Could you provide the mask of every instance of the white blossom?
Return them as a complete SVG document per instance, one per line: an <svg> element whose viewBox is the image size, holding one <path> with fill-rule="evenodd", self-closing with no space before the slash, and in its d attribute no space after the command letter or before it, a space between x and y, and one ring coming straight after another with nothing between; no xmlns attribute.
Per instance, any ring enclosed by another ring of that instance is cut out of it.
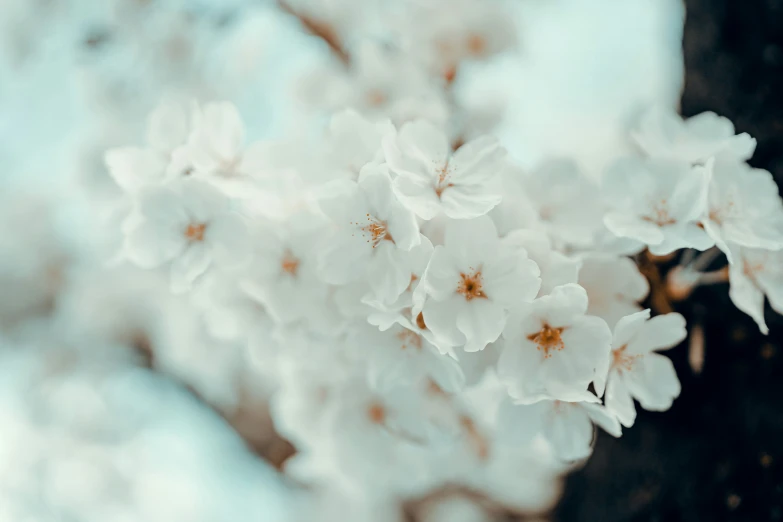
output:
<svg viewBox="0 0 783 522"><path fill-rule="evenodd" d="M681 248L693 248L704 251L715 243L698 224L706 208L708 187L711 171L709 167L692 167L686 163L670 160L642 160L635 158L624 158L610 167L604 178L604 188L610 207L604 219L605 226L617 236L631 238L645 243L654 255L664 255Z"/></svg>
<svg viewBox="0 0 783 522"><path fill-rule="evenodd" d="M759 169L753 169L743 163L728 160L715 163L709 187L705 216L701 221L705 231L715 242L718 247L732 260L729 243L747 247L776 250L783 247L783 208L777 187L770 173Z"/></svg>
<svg viewBox="0 0 783 522"><path fill-rule="evenodd" d="M447 137L441 130L425 120L418 120L403 125L396 136L391 136L384 140L384 154L390 169L398 175L394 181L394 187L404 203L423 219L432 219L443 211L449 218L461 219L474 218L485 214L500 202L501 198L499 174L503 168L505 152L494 138L482 137L465 144L452 154Z"/></svg>
<svg viewBox="0 0 783 522"><path fill-rule="evenodd" d="M644 409L656 411L664 411L670 408L674 399L680 395L680 384L670 359L654 352L675 347L686 337L685 320L680 314L671 313L650 318L650 310L644 310L622 318L615 327L612 344L612 355L605 384L606 393L604 401L608 410L615 414L623 426L630 427L634 424L636 413L632 399L637 399ZM603 392L604 382L596 382L596 388L599 393Z"/></svg>
<svg viewBox="0 0 783 522"><path fill-rule="evenodd" d="M391 189L391 179L385 167L370 164L365 166L357 182L345 181L324 193L319 201L320 207L334 225L334 231L321 244L320 271L326 282L334 284L344 284L366 277L377 298L382 301L391 302L397 299L410 284L410 272L402 261L406 253L421 242L415 216L400 203Z"/></svg>
<svg viewBox="0 0 783 522"><path fill-rule="evenodd" d="M759 327L762 333L767 334L769 330L764 319L764 304L766 295L772 308L779 313L783 313L783 251L771 251L760 249L732 246L733 262L729 267L730 290L729 295L734 304L741 310L752 317Z"/></svg>
<svg viewBox="0 0 783 522"><path fill-rule="evenodd" d="M233 104L226 102L212 102L202 107L188 141L186 154L194 169L197 176L203 176L215 183L232 196L239 197L245 196L252 186L252 178L258 174L264 162L263 155L265 151L263 141L245 147L245 128L237 109Z"/></svg>
<svg viewBox="0 0 783 522"><path fill-rule="evenodd" d="M513 404L510 400L506 400L500 405L498 433L505 444L522 444L533 439L537 435L541 435L550 445L557 458L566 462L584 459L592 453L592 445L595 438L594 423L615 437L621 436L621 428L616 418L602 406L593 402L570 402L545 400L530 404Z"/></svg>
<svg viewBox="0 0 783 522"><path fill-rule="evenodd" d="M519 304L532 301L540 287L539 269L532 260L528 259L523 249L508 247L500 241L493 223L488 217L480 217L473 220L452 222L447 226L444 245L437 246L421 282L422 287L427 297L422 307L423 321L436 337L445 339L451 346L463 346L467 352L482 350L489 343L497 340L505 325L508 311Z"/></svg>
<svg viewBox="0 0 783 522"><path fill-rule="evenodd" d="M728 157L735 160L744 161L753 156L757 142L746 133L735 135L735 128L731 121L712 112L706 112L683 121L681 117L669 109L657 107L645 112L637 129L631 133L634 140L645 153L654 158L684 161L690 163L702 163L716 156Z"/></svg>
<svg viewBox="0 0 783 522"><path fill-rule="evenodd" d="M139 195L138 206L138 216L126 231L126 252L129 259L140 266L150 268L171 262L171 288L181 291L186 289L214 263L226 267L239 264L245 261L248 253L247 228L242 217L231 210L229 200L209 184L192 179L185 179L181 181L148 189Z"/></svg>
<svg viewBox="0 0 783 522"><path fill-rule="evenodd" d="M522 303L512 311L503 334L502 349L497 371L500 378L508 387L510 396L522 403L532 403L545 399L573 402L597 400L587 389L589 384L598 378L598 370L604 367L608 359L611 340L611 332L605 321L597 317L586 315L588 300L585 290L577 284L567 284L556 288L548 295L540 297L531 303Z"/></svg>

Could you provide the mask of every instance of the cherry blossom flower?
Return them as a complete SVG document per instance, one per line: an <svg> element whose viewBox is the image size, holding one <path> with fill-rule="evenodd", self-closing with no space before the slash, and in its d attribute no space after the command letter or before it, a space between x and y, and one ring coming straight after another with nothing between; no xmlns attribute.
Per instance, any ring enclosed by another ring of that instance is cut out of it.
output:
<svg viewBox="0 0 783 522"><path fill-rule="evenodd" d="M465 144L452 154L445 134L429 122L420 120L404 124L396 136L386 137L383 145L386 160L391 170L397 174L394 186L404 204L410 208L421 218L428 220L443 212L450 218L461 219L473 218L485 214L501 201L499 174L503 168L505 152L494 138L482 137Z"/></svg>
<svg viewBox="0 0 783 522"><path fill-rule="evenodd" d="M140 266L150 269L171 261L171 285L177 291L185 290L214 263L226 267L241 264L247 257L247 229L242 217L230 209L230 201L208 184L192 179L185 179L181 181L148 189L139 195L138 216L126 231L126 251L129 259Z"/></svg>
<svg viewBox="0 0 783 522"><path fill-rule="evenodd" d="M532 404L515 404L507 399L501 405L498 414L498 437L506 444L523 444L540 434L550 445L557 459L568 462L586 459L592 452L592 445L595 438L594 423L616 438L621 435L621 426L615 417L602 406L593 402L570 402L545 400Z"/></svg>
<svg viewBox="0 0 783 522"><path fill-rule="evenodd" d="M638 240L648 245L651 252L656 255L664 255L681 248L693 248L704 251L715 243L698 224L706 208L707 193L711 167L691 167L686 163L669 160L642 160L634 158L625 158L612 165L607 172L604 181L604 189L611 208L604 218L605 225L615 235Z"/></svg>
<svg viewBox="0 0 783 522"><path fill-rule="evenodd" d="M633 399L638 400L643 408L654 411L664 411L670 408L673 401L680 394L680 384L673 366L668 358L655 352L676 346L686 337L685 320L680 314L671 313L650 318L650 309L625 316L615 326L612 344L612 355L605 383L606 392L605 405L619 420L626 427L632 427L636 416ZM603 392L605 381L596 381L596 389L599 393Z"/></svg>
<svg viewBox="0 0 783 522"><path fill-rule="evenodd" d="M638 267L630 258L607 255L599 253L592 253L581 257L582 264L580 269L578 282L587 292L589 300L588 314L603 318L611 328L623 317L636 312L642 309L638 303L646 297L649 291L649 284L647 280L640 272Z"/></svg>
<svg viewBox="0 0 783 522"><path fill-rule="evenodd" d="M427 297L421 310L424 324L438 337L444 339L452 346L463 346L466 352L482 350L487 344L496 340L505 326L508 310L521 303L530 302L536 295L540 286L539 271L534 262L528 259L523 249L508 247L499 240L493 223L488 217L484 216L472 220L452 222L447 226L444 245L437 246L421 282L422 288Z"/></svg>
<svg viewBox="0 0 783 522"><path fill-rule="evenodd" d="M728 243L749 247L777 250L783 247L783 208L777 187L770 173L759 169L753 169L743 163L726 160L715 163L709 187L706 215L701 221L705 231L715 242L718 247L732 260Z"/></svg>
<svg viewBox="0 0 783 522"><path fill-rule="evenodd" d="M325 223L322 217L309 213L301 213L293 216L283 223L273 222L267 223L255 232L255 252L242 284L243 288L251 295L265 305L269 313L280 323L287 324L304 319L315 325L324 311L329 290L328 286L320 279L317 268L318 245L326 230Z"/></svg>
<svg viewBox="0 0 783 522"><path fill-rule="evenodd" d="M531 303L523 303L513 310L503 333L502 350L498 363L498 374L502 382L507 385L511 396L521 403L532 403L545 399L573 402L597 400L587 389L589 384L598 378L598 369L605 367L611 342L611 332L605 321L597 317L585 315L588 307L588 297L584 289L576 284L567 284L556 288L548 295L540 297Z"/></svg>
<svg viewBox="0 0 783 522"><path fill-rule="evenodd" d="M731 121L712 112L706 112L683 121L681 117L669 109L654 108L647 111L643 116L638 127L631 135L640 148L651 157L663 159L678 160L693 164L706 162L708 159L719 155L741 161L749 159L755 151L757 141L745 133L735 135L735 128Z"/></svg>
<svg viewBox="0 0 783 522"><path fill-rule="evenodd" d="M252 177L258 174L265 161L264 157L265 147L262 141L245 147L245 130L240 116L235 106L227 102L214 102L207 104L202 108L193 131L188 140L187 155L195 170L196 175L205 177L219 186L233 197L242 197L247 195Z"/></svg>
<svg viewBox="0 0 783 522"><path fill-rule="evenodd" d="M349 181L328 188L319 201L320 208L335 225L335 230L322 244L320 263L320 273L327 282L333 284L345 284L366 276L378 300L391 303L398 298L410 284L411 273L404 261L405 254L421 242L415 216L398 201L391 188L391 179L385 167L370 164L364 167L357 183Z"/></svg>
<svg viewBox="0 0 783 522"><path fill-rule="evenodd" d="M767 334L768 330L764 317L764 299L766 295L772 308L779 313L783 313L783 251L772 251L752 248L731 246L733 262L729 267L729 274L730 286L729 295L735 306L753 318L758 325L762 333Z"/></svg>
<svg viewBox="0 0 783 522"><path fill-rule="evenodd" d="M162 103L149 115L147 129L147 147L123 147L108 150L105 154L105 162L112 177L123 190L130 193L137 193L144 188L186 174L189 168L183 154L184 145L187 141L194 123L195 107L186 104L170 101Z"/></svg>

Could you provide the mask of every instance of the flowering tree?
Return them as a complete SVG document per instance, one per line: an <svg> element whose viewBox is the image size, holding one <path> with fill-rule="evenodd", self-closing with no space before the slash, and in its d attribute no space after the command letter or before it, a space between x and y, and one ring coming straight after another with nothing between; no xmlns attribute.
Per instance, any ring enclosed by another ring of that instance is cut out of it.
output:
<svg viewBox="0 0 783 522"><path fill-rule="evenodd" d="M164 302L176 302L201 329L179 356L150 345L158 369L186 381L207 403L228 412L219 378L187 369L192 360L229 352L227 367L209 369L244 382L242 392L257 396L256 408L267 402L275 431L293 446L286 459L265 455L308 492L303 515L342 509L342 518L395 517L403 505L450 491L471 492L504 509L523 512L544 511L557 497L556 479L590 456L597 427L616 437L635 423L636 407L665 412L681 392L672 362L660 352L678 346L687 336L686 320L670 306L701 284L730 281L730 299L766 333L764 302L783 314L783 207L770 173L748 167L756 141L711 112L683 121L670 107L644 107L626 132L627 146L608 159L597 175L570 157L550 157L531 168L514 155L514 145L497 138L506 123L503 106L471 107L460 94L461 83L473 70L519 48L512 6L504 1L443 0L384 2L279 0L274 8L331 53L326 67L301 80L299 109L274 140L247 141L243 116L233 103L180 95L166 99L148 116L145 143L107 149L104 163L123 195L113 201L107 229L120 245L104 260L162 274L166 281ZM722 254L728 267L709 271ZM676 267L667 273L659 267L676 259Z"/></svg>

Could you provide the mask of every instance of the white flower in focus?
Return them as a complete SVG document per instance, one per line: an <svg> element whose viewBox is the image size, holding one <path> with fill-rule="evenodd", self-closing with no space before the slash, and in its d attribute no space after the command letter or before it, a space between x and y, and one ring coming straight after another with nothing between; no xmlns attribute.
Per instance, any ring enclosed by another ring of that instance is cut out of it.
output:
<svg viewBox="0 0 783 522"><path fill-rule="evenodd" d="M668 160L643 160L635 158L626 158L618 161L607 170L604 180L604 190L610 209L604 217L605 226L617 236L631 238L647 244L650 252L656 255L665 255L683 247L704 250L714 245L713 241L698 224L706 208L708 186L711 168L692 167L685 163Z"/></svg>
<svg viewBox="0 0 783 522"><path fill-rule="evenodd" d="M376 298L383 302L394 302L410 284L411 273L404 261L406 253L421 242L418 226L414 215L398 201L391 187L391 179L385 167L369 164L363 169L357 183L349 181L332 187L319 200L320 208L335 225L335 230L322 244L320 263L320 273L328 283L341 285L361 279L368 280Z"/></svg>
<svg viewBox="0 0 783 522"><path fill-rule="evenodd" d="M447 137L441 130L424 119L404 124L395 136L388 136L383 145L386 160L391 170L398 175L393 183L404 204L422 218L429 221L443 211L449 218L466 219L484 215L501 201L500 174L503 169L506 153L495 139L487 136L476 139L464 145L452 154Z"/></svg>
<svg viewBox="0 0 783 522"><path fill-rule="evenodd" d="M643 408L653 411L664 411L670 408L674 399L679 396L681 388L674 368L670 359L654 352L676 346L686 337L685 320L680 314L671 313L650 318L650 310L644 310L620 319L615 328L612 345L612 356L610 361L608 374L605 381L596 381L596 389L600 395L603 391L605 383L606 393L604 399L607 409L615 415L624 426L631 427L634 423L636 415L633 399L638 400Z"/></svg>
<svg viewBox="0 0 783 522"><path fill-rule="evenodd" d="M547 295L557 286L577 282L581 264L578 260L570 258L553 249L550 240L543 231L529 230L517 230L509 233L503 240L507 245L520 247L524 249L529 257L539 266L542 283L538 296Z"/></svg>
<svg viewBox="0 0 783 522"><path fill-rule="evenodd" d="M332 116L329 126L325 146L326 154L330 164L344 177L351 179L357 179L362 168L369 163L381 163L383 159L382 142L384 137L394 133L394 128L389 120L383 120L376 122L371 122L352 109L347 109Z"/></svg>
<svg viewBox="0 0 783 522"><path fill-rule="evenodd" d="M741 161L748 160L754 153L757 141L745 133L735 135L735 128L731 121L712 112L706 112L684 120L671 109L653 108L644 114L637 129L631 133L632 138L649 157L683 161L691 164L704 162L713 157L722 156Z"/></svg>
<svg viewBox="0 0 783 522"><path fill-rule="evenodd" d="M207 104L202 108L193 131L188 139L187 155L195 170L196 175L205 176L232 196L241 197L246 195L250 186L248 182L251 177L257 175L266 161L264 157L266 150L265 144L258 142L245 148L245 128L237 109L233 104L226 102L213 102Z"/></svg>
<svg viewBox="0 0 783 522"><path fill-rule="evenodd" d="M505 326L508 310L522 303L530 302L536 296L540 286L539 269L521 248L511 248L500 241L493 223L488 217L483 216L473 220L452 222L447 226L444 246L437 246L421 282L423 292L427 295L421 311L424 324L439 338L443 339L452 346L463 346L467 352L482 350L488 343L496 341Z"/></svg>
<svg viewBox="0 0 783 522"><path fill-rule="evenodd" d="M532 440L539 433L550 445L556 457L565 462L577 461L588 457L592 452L592 445L594 438L594 423L616 438L621 435L621 427L616 418L602 406L593 402L570 402L545 400L532 404L515 404L507 398L500 406L498 414L498 438L503 444L521 445Z"/></svg>
<svg viewBox="0 0 783 522"><path fill-rule="evenodd" d="M589 300L588 314L603 318L611 328L623 317L637 312L642 309L638 303L644 299L649 292L649 284L646 278L641 274L637 265L630 258L607 255L599 253L593 253L582 257L582 265L580 269L578 282L587 292Z"/></svg>
<svg viewBox="0 0 783 522"><path fill-rule="evenodd" d="M701 221L705 230L731 261L731 251L728 244L732 243L740 246L776 250L783 247L783 208L777 187L772 176L768 171L750 168L747 164L731 161L717 161L714 166L712 178L709 187L706 215Z"/></svg>
<svg viewBox="0 0 783 522"><path fill-rule="evenodd" d="M545 399L552 399L570 402L595 401L595 397L587 390L589 384L598 378L597 369L605 368L610 353L611 331L603 319L585 314L588 307L588 297L584 289L575 283L556 287L549 295L541 297L530 303L525 303L513 310L503 333L502 352L498 362L498 376L509 389L509 394L519 402L529 404Z"/></svg>
<svg viewBox="0 0 783 522"><path fill-rule="evenodd" d="M171 261L171 285L176 292L185 290L214 263L223 267L235 266L245 261L249 251L247 229L242 217L231 210L229 200L209 184L193 179L183 179L182 181L148 189L139 195L137 216L126 230L126 252L129 259L143 268L153 268Z"/></svg>
<svg viewBox="0 0 783 522"><path fill-rule="evenodd" d="M777 312L783 314L783 251L773 251L750 248L731 246L733 263L729 265L729 275L730 285L729 296L737 308L752 317L759 327L761 332L765 334L769 331L764 318L764 299L766 295L772 308Z"/></svg>

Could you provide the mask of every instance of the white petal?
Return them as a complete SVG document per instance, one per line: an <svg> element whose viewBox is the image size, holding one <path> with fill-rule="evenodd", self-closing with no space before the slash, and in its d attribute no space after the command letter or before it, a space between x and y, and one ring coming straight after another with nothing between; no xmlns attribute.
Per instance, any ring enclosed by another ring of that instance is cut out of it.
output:
<svg viewBox="0 0 783 522"><path fill-rule="evenodd" d="M211 258L209 250L202 240L198 242L191 242L184 252L172 262L170 271L171 275L171 286L172 292L179 293L189 290L193 282L206 271L211 262Z"/></svg>
<svg viewBox="0 0 783 522"><path fill-rule="evenodd" d="M636 416L636 411L632 397L624 382L624 377L619 376L615 371L608 379L604 401L607 408L615 414L623 426L628 427L633 426Z"/></svg>
<svg viewBox="0 0 783 522"><path fill-rule="evenodd" d="M564 403L557 412L552 415L550 424L544 432L547 439L552 445L554 451L558 457L565 461L574 461L588 457L592 451L591 444L594 434L594 429L587 412L576 406Z"/></svg>
<svg viewBox="0 0 783 522"><path fill-rule="evenodd" d="M166 160L161 154L153 150L133 147L111 149L105 153L105 162L113 179L124 190L130 192L137 192L142 188L162 181L166 170Z"/></svg>
<svg viewBox="0 0 783 522"><path fill-rule="evenodd" d="M497 340L506 324L506 313L503 306L488 299L477 298L470 301L462 309L457 318L457 326L467 340L464 348L466 352L472 352L483 350L489 343Z"/></svg>
<svg viewBox="0 0 783 522"><path fill-rule="evenodd" d="M185 248L187 244L186 238L178 229L162 226L157 223L144 220L129 232L126 237L127 256L135 263L144 268L153 268L173 259L179 255Z"/></svg>
<svg viewBox="0 0 783 522"><path fill-rule="evenodd" d="M640 403L643 408L653 411L664 411L670 408L674 399L679 396L681 389L679 381L672 363L667 357L654 353L650 353L644 356L642 360L635 363L632 371L627 375L626 383L631 393Z"/></svg>
<svg viewBox="0 0 783 522"><path fill-rule="evenodd" d="M731 264L729 269L730 281L729 296L736 307L753 318L758 325L761 332L766 335L769 331L764 318L764 294L743 272L743 267Z"/></svg>
<svg viewBox="0 0 783 522"><path fill-rule="evenodd" d="M204 240L209 246L215 263L223 267L237 266L247 260L251 251L251 247L249 233L244 219L238 213L223 213L210 221L205 230Z"/></svg>
<svg viewBox="0 0 783 522"><path fill-rule="evenodd" d="M684 340L687 335L686 326L686 322L683 316L677 313L670 313L662 315L655 316L644 324L638 333L637 337L628 345L628 355L643 354L655 350L660 350L672 348Z"/></svg>
<svg viewBox="0 0 783 522"><path fill-rule="evenodd" d="M637 217L616 212L609 212L604 218L604 225L614 234L621 237L626 237L638 240L649 245L655 245L661 243L664 239L664 234L658 227L651 223L643 221Z"/></svg>
<svg viewBox="0 0 783 522"><path fill-rule="evenodd" d="M462 296L456 294L452 297L443 301L439 301L432 299L428 299L425 303L422 312L424 321L428 329L432 331L436 337L441 338L450 346L456 346L464 344L466 339L464 335L457 327L457 318L460 313L465 301Z"/></svg>

